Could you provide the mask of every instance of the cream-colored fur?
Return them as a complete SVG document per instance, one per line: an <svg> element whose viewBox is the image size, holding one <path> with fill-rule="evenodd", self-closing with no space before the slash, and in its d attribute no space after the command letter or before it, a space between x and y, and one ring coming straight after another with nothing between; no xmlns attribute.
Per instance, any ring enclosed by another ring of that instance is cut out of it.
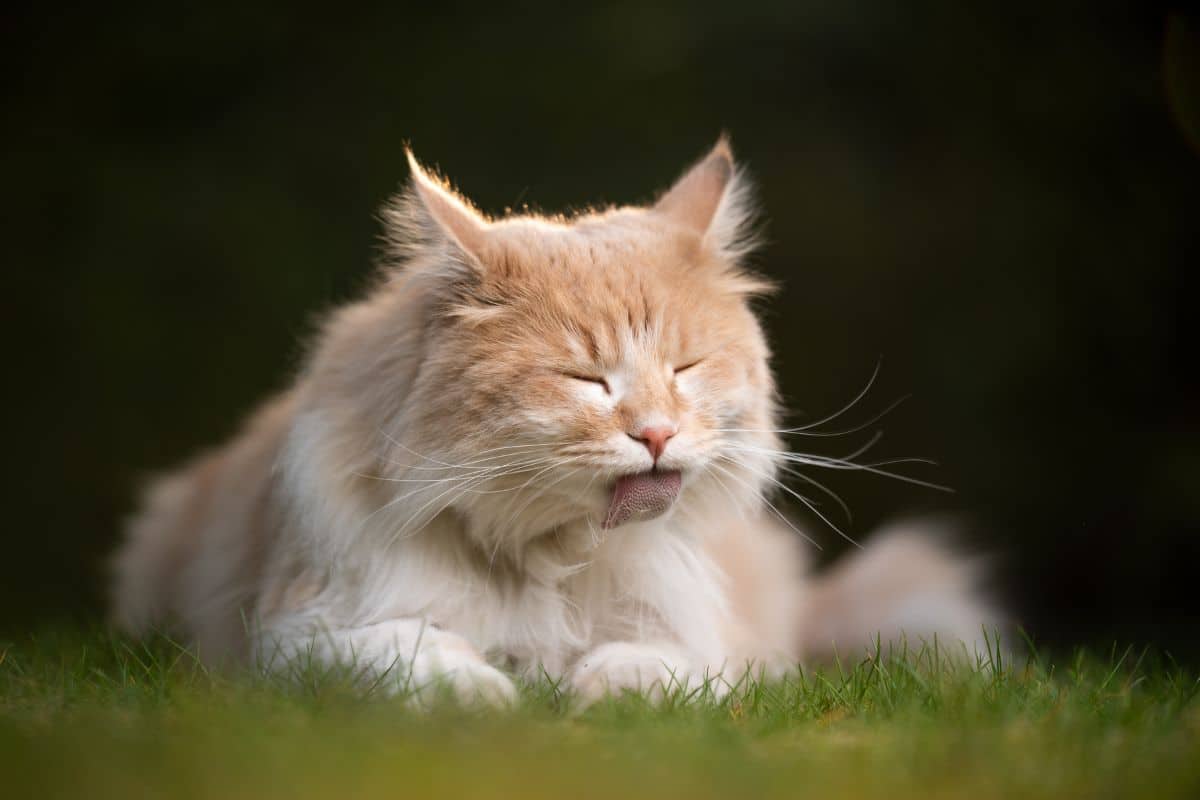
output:
<svg viewBox="0 0 1200 800"><path fill-rule="evenodd" d="M282 670L296 657L357 665L396 688L447 684L465 699L512 697L512 673L563 675L586 700L620 689L696 683L706 675L734 679L749 665L775 673L797 663L806 644L816 652L865 644L878 629L973 639L988 614L973 598L966 568L919 538L897 538L825 583L805 581L802 550L765 504L781 453L767 345L747 299L769 287L738 263L748 249L746 186L723 141L653 206L614 208L563 218L518 215L491 221L412 160L412 184L384 213L392 258L365 299L331 314L293 388L261 410L233 441L153 486L115 561L115 619L137 633L159 625L180 632L212 663L248 659ZM683 487L667 515L605 529L601 525L617 477L652 468L682 471ZM652 424L677 429L657 463L635 435ZM904 597L925 597L904 614Z"/></svg>

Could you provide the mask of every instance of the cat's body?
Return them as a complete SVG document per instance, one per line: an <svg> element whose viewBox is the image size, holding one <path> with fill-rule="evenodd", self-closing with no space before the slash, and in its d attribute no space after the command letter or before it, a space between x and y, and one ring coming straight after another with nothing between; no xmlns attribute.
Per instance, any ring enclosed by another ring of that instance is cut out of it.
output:
<svg viewBox="0 0 1200 800"><path fill-rule="evenodd" d="M745 192L723 142L653 207L616 209L565 220L525 216L489 222L415 165L410 191L384 214L395 260L366 299L331 316L294 387L262 409L231 443L154 486L117 559L116 619L130 630L166 625L182 632L206 660L250 659L282 669L295 657L355 665L417 687L446 681L463 696L511 696L509 673L563 675L582 696L738 673L750 664L774 673L795 664L808 651L860 647L877 631L974 639L989 615L971 596L970 570L913 534L897 532L825 581L806 581L802 549L764 501L781 455L767 347L746 299L766 287L737 264L747 246Z"/></svg>

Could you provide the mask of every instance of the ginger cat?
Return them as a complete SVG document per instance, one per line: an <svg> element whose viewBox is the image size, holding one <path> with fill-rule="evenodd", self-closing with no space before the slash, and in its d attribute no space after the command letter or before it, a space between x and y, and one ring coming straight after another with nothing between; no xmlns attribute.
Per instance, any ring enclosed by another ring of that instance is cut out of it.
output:
<svg viewBox="0 0 1200 800"><path fill-rule="evenodd" d="M993 614L973 593L974 571L915 530L896 529L822 578L809 578L799 542L765 503L783 458L768 347L748 300L770 287L740 264L750 248L748 186L723 139L653 205L592 211L568 218L521 214L490 220L410 156L411 182L383 212L390 256L368 296L329 315L294 386L262 407L233 440L153 485L115 561L115 618L128 631L164 627L181 633L206 661L252 660L266 669L285 669L293 657L357 665L387 686L447 687L464 700L502 701L514 696L513 674L562 676L585 702L622 689L656 690L712 678L719 689L752 667L774 674L840 646L847 653L882 637L942 635L972 643Z"/></svg>

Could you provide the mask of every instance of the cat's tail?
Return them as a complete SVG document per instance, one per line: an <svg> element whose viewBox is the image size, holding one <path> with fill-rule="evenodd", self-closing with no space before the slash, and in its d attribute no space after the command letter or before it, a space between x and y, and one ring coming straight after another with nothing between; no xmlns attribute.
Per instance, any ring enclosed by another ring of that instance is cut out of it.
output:
<svg viewBox="0 0 1200 800"><path fill-rule="evenodd" d="M996 605L985 599L981 584L988 566L983 558L958 555L949 547L949 526L941 521L919 520L891 525L872 536L863 550L849 554L815 577L808 587L802 610L801 643L804 661L855 660L879 647L907 646L910 652L936 643L940 651L986 660L998 649L997 638L1006 627L1004 616Z"/></svg>
<svg viewBox="0 0 1200 800"><path fill-rule="evenodd" d="M118 628L135 636L166 628L173 612L181 574L199 544L198 520L219 463L212 457L201 460L178 472L150 482L144 491L142 510L128 521L126 538L111 559L109 566L112 579L110 621Z"/></svg>

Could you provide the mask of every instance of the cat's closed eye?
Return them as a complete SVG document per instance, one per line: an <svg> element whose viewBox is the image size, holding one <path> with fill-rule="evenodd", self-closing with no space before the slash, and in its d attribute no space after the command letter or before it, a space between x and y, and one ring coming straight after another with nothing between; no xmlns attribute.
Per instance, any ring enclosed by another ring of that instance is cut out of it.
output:
<svg viewBox="0 0 1200 800"><path fill-rule="evenodd" d="M607 380L603 377L591 375L575 373L566 373L565 371L564 375L570 379L582 382L595 384L601 386L606 393L611 393L611 389Z"/></svg>
<svg viewBox="0 0 1200 800"><path fill-rule="evenodd" d="M698 365L704 360L702 359L696 359L696 360L686 363L680 366L674 367L673 371L675 375L677 375Z"/></svg>

